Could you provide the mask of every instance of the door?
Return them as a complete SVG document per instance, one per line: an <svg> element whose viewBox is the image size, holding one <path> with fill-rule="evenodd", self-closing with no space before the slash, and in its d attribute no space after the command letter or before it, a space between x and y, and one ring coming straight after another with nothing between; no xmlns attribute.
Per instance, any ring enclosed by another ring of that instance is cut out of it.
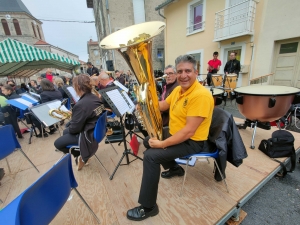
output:
<svg viewBox="0 0 300 225"><path fill-rule="evenodd" d="M236 58L238 60L241 62L242 47L240 46L241 47L226 48L224 54L224 58L222 62L222 71L220 71L220 73L224 73L224 68L226 64L230 59L230 53L234 52L237 53ZM238 79L237 83L237 87L240 87L242 84L242 77L240 73Z"/></svg>
<svg viewBox="0 0 300 225"><path fill-rule="evenodd" d="M299 64L300 58L300 49L299 51L300 45L300 39L293 39L293 40L277 42L275 45L275 55L273 63L273 69L274 73L272 77L272 84L277 85L289 86L296 87L300 88L300 68Z"/></svg>

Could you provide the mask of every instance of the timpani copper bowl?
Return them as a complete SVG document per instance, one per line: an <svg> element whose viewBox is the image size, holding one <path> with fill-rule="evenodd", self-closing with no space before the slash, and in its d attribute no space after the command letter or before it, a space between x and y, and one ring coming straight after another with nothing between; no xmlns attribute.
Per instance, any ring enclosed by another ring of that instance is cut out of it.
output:
<svg viewBox="0 0 300 225"><path fill-rule="evenodd" d="M240 113L248 119L253 121L268 122L272 121L277 120L286 114L290 107L293 101L296 94L300 93L300 89L292 87L282 86L266 85L256 86L246 86L233 89L236 94L236 100Z"/></svg>
<svg viewBox="0 0 300 225"><path fill-rule="evenodd" d="M205 86L205 88L211 92L213 96L215 105L216 106L221 104L223 99L224 91L223 89L214 88L210 86Z"/></svg>

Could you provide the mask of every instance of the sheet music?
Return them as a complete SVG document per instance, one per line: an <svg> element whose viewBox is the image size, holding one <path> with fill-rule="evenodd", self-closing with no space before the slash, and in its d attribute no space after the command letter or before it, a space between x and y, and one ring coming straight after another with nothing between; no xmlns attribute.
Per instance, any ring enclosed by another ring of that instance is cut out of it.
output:
<svg viewBox="0 0 300 225"><path fill-rule="evenodd" d="M73 87L67 87L68 90L72 96L75 101L78 102L80 98L76 93Z"/></svg>
<svg viewBox="0 0 300 225"><path fill-rule="evenodd" d="M131 113L134 111L135 107L134 103L132 101L128 95L128 94L123 92L122 94L124 95L127 100L127 104L129 105L129 111L126 112Z"/></svg>
<svg viewBox="0 0 300 225"><path fill-rule="evenodd" d="M115 105L120 113L122 115L129 111L129 109L130 109L128 105L119 91L120 90L115 89L107 92L106 93L111 100Z"/></svg>
<svg viewBox="0 0 300 225"><path fill-rule="evenodd" d="M33 92L29 92L30 94L35 96L39 98L40 100L40 95Z"/></svg>
<svg viewBox="0 0 300 225"><path fill-rule="evenodd" d="M60 107L61 103L60 101L55 101L57 102L48 103L47 106L51 109L58 109ZM70 111L63 105L60 109L60 110L65 111Z"/></svg>
<svg viewBox="0 0 300 225"><path fill-rule="evenodd" d="M28 107L32 107L32 103L21 98L16 98L18 99L11 99L14 100L22 104L27 106Z"/></svg>
<svg viewBox="0 0 300 225"><path fill-rule="evenodd" d="M117 86L119 87L127 93L129 90L128 88L127 88L118 81L116 79L113 83Z"/></svg>
<svg viewBox="0 0 300 225"><path fill-rule="evenodd" d="M32 100L33 101L37 102L39 101L28 94L25 93L20 95L24 96L27 97L27 98Z"/></svg>

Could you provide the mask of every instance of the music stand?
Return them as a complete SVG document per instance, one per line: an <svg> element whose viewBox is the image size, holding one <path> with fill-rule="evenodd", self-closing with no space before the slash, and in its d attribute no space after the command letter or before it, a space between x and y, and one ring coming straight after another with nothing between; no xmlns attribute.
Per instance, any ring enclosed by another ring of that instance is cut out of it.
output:
<svg viewBox="0 0 300 225"><path fill-rule="evenodd" d="M73 102L75 104L79 101L80 97L76 94L75 89L71 86L64 86L62 87L65 92L68 96Z"/></svg>
<svg viewBox="0 0 300 225"><path fill-rule="evenodd" d="M64 105L60 105L63 103L59 100L54 100L49 102L41 104L31 108L30 110L32 113L37 119L41 124L41 130L43 139L44 137L43 128L45 127L49 127L56 124L59 124L61 120L50 116L49 113L50 110L59 108L61 106L61 109L61 110L66 111L68 111ZM59 128L58 130L61 136L61 134Z"/></svg>
<svg viewBox="0 0 300 225"><path fill-rule="evenodd" d="M135 108L135 106L129 97L126 92L119 91L119 87L115 86L114 87L108 88L105 89L100 91L101 96L103 97L117 116L120 117L120 120L122 131L124 146L124 152L115 169L111 175L109 179L112 180L116 172L120 165L128 165L132 162L138 159L142 160L143 162L143 159L138 156L133 154L130 149L127 148L127 142L125 136L125 130L123 122L123 118L124 114L128 113L132 113ZM135 157L135 159L131 161L129 159L129 155L131 155ZM121 164L123 160L126 156L126 162L125 164Z"/></svg>

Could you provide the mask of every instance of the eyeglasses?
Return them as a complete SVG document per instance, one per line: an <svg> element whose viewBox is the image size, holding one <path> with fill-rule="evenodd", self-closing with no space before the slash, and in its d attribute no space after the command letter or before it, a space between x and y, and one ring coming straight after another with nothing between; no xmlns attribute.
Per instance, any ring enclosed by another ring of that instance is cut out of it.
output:
<svg viewBox="0 0 300 225"><path fill-rule="evenodd" d="M165 74L167 75L171 76L169 75L174 75L174 73L172 72L167 73Z"/></svg>

